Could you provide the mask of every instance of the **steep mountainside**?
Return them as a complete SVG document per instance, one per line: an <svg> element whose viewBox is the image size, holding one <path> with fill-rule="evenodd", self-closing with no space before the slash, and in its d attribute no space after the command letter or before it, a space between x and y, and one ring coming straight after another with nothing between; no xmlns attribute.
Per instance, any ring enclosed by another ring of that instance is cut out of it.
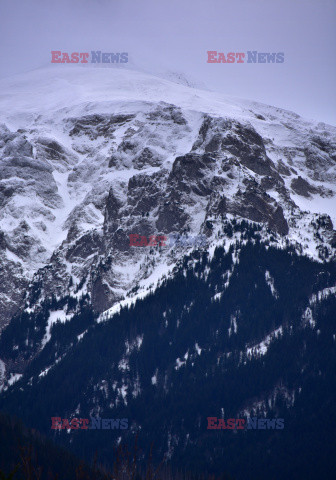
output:
<svg viewBox="0 0 336 480"><path fill-rule="evenodd" d="M333 255L335 214L336 138L334 127L304 121L298 115L278 109L244 101L234 101L222 96L176 84L130 70L62 68L31 72L20 78L2 81L0 145L1 172L0 187L1 243L1 265L0 324L5 325L17 308L23 305L22 296L32 281L42 283L41 296L74 294L78 284L89 293L95 310L101 312L123 297L138 282L163 265L173 265L178 257L165 249L158 257L144 249L130 248L128 234L206 233L210 241L216 236L218 219L233 215L264 223L272 230L302 244L303 252L315 257ZM313 213L328 213L331 218L318 216Z"/></svg>
<svg viewBox="0 0 336 480"><path fill-rule="evenodd" d="M279 463L275 453L287 444L294 444L297 461L294 467L315 479L313 470L305 467L308 458L315 458L318 471L331 469L332 421L322 436L314 424L319 415L327 419L335 402L336 238L336 127L304 120L294 113L265 105L230 98L127 69L94 69L60 66L1 81L0 114L0 389L0 407L22 417L27 424L50 434L50 418L98 415L108 418L129 418L130 430L114 432L92 432L84 438L81 431L56 435L56 439L88 457L98 445L108 461L111 450L123 437L131 442L134 432L140 430L144 446L154 441L156 459L165 456L183 467L220 472L223 456L228 459L228 470L244 479L237 454L242 450L246 462L257 455L254 478L263 478L265 464L273 462L274 479L288 474L289 454ZM217 432L206 429L206 418L255 415L286 418L284 432ZM167 245L143 245L153 235L167 238ZM312 433L312 442L298 440L300 427ZM206 241L193 247L186 240L199 235ZM137 233L143 246L132 246L129 238Z"/></svg>

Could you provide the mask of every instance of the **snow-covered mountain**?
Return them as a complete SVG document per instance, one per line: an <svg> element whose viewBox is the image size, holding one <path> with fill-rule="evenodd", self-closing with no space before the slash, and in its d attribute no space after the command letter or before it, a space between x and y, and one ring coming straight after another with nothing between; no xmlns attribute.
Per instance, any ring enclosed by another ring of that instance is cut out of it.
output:
<svg viewBox="0 0 336 480"><path fill-rule="evenodd" d="M335 334L336 248L336 127L306 120L292 112L195 88L182 74L157 76L127 68L85 68L61 65L0 81L0 406L49 434L49 416L104 415L130 419L128 438L139 429L147 446L155 439L160 453L182 466L220 469L223 451L229 451L232 469L240 444L205 431L206 415L285 415L294 432L299 418L305 426L314 418L313 403L321 416L329 412L336 393L332 390ZM83 440L65 435L62 441L84 456L100 446L106 460L119 439L98 438ZM295 438L299 468L306 464L310 449L288 429L285 436L275 439L268 451L261 437L255 438L258 452L274 452ZM129 245L132 233L149 239L151 235L190 239L201 235L206 244L194 246L187 242L139 247ZM274 469L281 474L275 455ZM319 445L331 438L327 432Z"/></svg>
<svg viewBox="0 0 336 480"><path fill-rule="evenodd" d="M315 258L333 257L335 252L336 138L336 127L305 120L291 112L194 88L130 69L92 69L61 65L2 80L0 86L0 226L1 264L0 323L5 326L13 313L24 304L22 297L33 282L41 282L40 300L53 293L59 296L89 292L95 310L101 312L111 307L137 285L149 285L166 270L173 267L186 248L137 248L129 246L129 234L151 235L160 234L206 234L209 244L218 242L221 218L240 217L261 223L273 232L272 237L277 245L299 242L303 253Z"/></svg>

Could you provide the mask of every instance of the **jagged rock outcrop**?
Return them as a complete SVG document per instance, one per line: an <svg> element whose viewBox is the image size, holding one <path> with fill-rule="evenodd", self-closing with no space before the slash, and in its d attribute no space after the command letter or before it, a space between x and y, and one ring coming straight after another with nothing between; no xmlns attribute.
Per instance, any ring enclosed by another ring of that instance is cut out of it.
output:
<svg viewBox="0 0 336 480"><path fill-rule="evenodd" d="M331 214L330 205L335 197L336 163L335 128L322 124L312 124L289 112L253 103L247 108L245 104L221 107L188 87L171 84L171 89L179 94L166 102L156 96L156 90L161 88L160 79L150 77L150 84L143 89L152 97L137 97L115 102L113 96L113 81L105 101L92 99L83 105L77 100L63 108L53 105L44 110L46 98L41 99L41 114L31 113L16 117L16 112L0 115L0 198L1 258L0 325L7 323L15 310L24 306L27 285L41 284L40 297L53 295L77 295L77 290L90 296L96 311L102 311L124 296L162 264L174 264L183 250L139 248L130 246L129 235L189 234L194 235L205 233L209 242L221 235L221 222L233 216L262 224L280 238L284 236L295 245L300 240L302 252L317 258L333 258L336 239L331 220L319 225L317 220L320 213ZM313 202L317 195L325 203L327 210L317 210ZM17 117L18 128L9 127ZM193 94L191 103L182 99ZM126 265L134 272L128 275Z"/></svg>

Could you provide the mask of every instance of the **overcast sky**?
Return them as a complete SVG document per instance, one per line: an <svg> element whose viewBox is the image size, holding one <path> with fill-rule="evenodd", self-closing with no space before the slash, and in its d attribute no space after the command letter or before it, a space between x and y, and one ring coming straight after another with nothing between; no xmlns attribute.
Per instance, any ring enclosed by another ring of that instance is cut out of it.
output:
<svg viewBox="0 0 336 480"><path fill-rule="evenodd" d="M0 0L0 78L51 64L50 50L60 50L69 52L99 50L110 52L127 52L134 65L155 71L167 69L184 73L201 82L208 88L231 95L255 100L295 111L303 116L336 125L336 0L143 0ZM246 52L251 49L260 52L285 52L285 62L276 64L207 64L207 50L216 50L220 52Z"/></svg>

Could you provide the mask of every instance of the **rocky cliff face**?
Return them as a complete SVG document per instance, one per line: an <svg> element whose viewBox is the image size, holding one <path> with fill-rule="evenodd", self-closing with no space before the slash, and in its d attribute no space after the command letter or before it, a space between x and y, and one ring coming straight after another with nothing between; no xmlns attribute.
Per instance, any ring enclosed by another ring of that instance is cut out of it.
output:
<svg viewBox="0 0 336 480"><path fill-rule="evenodd" d="M230 449L231 442L210 438L201 425L208 414L203 405L211 405L216 415L250 413L290 415L294 423L298 411L310 422L311 384L316 385L314 401L319 405L333 403L326 386L335 379L325 361L333 362L336 237L336 127L305 121L296 114L260 104L231 99L128 70L92 70L63 68L30 74L0 86L4 95L0 98L0 372L0 406L33 421L44 431L48 405L65 416L97 414L131 416L136 412L130 433L141 427L146 441L156 438L160 453L175 456L186 451L194 463L220 465L223 453L215 446L222 441L222 449ZM206 244L194 247L190 242L145 245L151 236L191 238L201 234ZM130 245L131 234L139 235L141 247ZM161 421L165 414L160 405L169 405L170 418ZM304 461L305 445L298 444L298 456ZM233 396L220 386L223 381L232 386ZM148 418L148 404L158 415ZM59 377L68 387L59 389ZM107 460L111 450L102 446ZM326 388L324 398L318 396L320 389Z"/></svg>
<svg viewBox="0 0 336 480"><path fill-rule="evenodd" d="M88 294L96 312L101 313L123 299L132 290L156 277L157 273L174 266L186 249L177 248L138 248L130 246L129 235L205 234L210 245L224 238L220 227L224 219L241 218L264 225L264 238L282 246L289 242L297 246L297 250L314 258L326 259L335 258L336 235L333 222L336 176L336 128L307 122L293 113L254 103L230 101L226 98L129 71L88 72L64 70L72 100L67 105L68 92L60 86L54 96L44 97L39 92L54 74L46 69L38 78L32 74L14 86L3 84L4 91L15 90L17 101L2 101L0 137L0 276L0 325L5 326L15 312L25 308L36 309L46 297ZM78 92L76 81L82 81L88 93ZM97 91L92 93L88 86L91 78L96 81ZM26 95L23 85L31 88L32 104ZM112 84L106 88L107 75L112 75ZM119 99L122 88L129 99Z"/></svg>

